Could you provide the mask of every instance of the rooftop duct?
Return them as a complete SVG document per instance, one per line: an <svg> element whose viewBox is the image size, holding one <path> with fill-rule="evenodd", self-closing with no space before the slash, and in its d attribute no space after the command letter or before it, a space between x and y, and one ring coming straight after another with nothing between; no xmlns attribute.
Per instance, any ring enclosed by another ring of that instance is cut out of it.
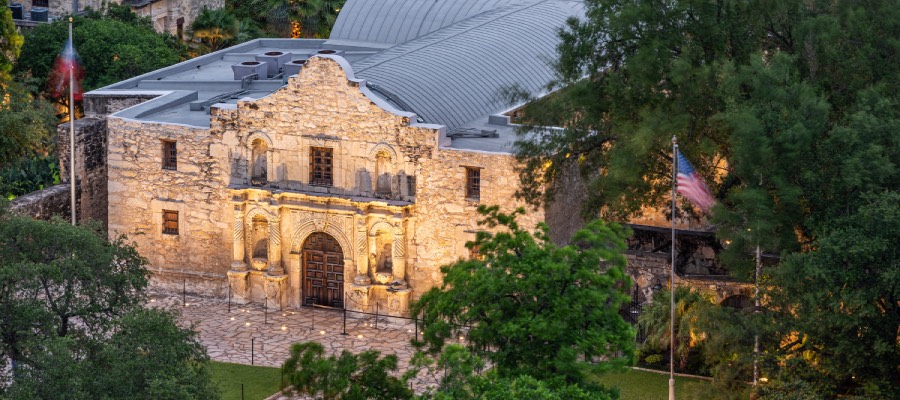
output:
<svg viewBox="0 0 900 400"><path fill-rule="evenodd" d="M302 68L304 67L307 60L293 60L284 64L283 67L284 76L286 77L288 76L297 75Z"/></svg>
<svg viewBox="0 0 900 400"><path fill-rule="evenodd" d="M279 51L270 51L255 56L256 61L267 63L267 73L268 77L272 77L278 75L283 65L291 59L291 54Z"/></svg>
<svg viewBox="0 0 900 400"><path fill-rule="evenodd" d="M254 61L245 61L238 64L232 65L234 80L241 80L246 77L256 75L258 79L267 76L268 67L266 62Z"/></svg>

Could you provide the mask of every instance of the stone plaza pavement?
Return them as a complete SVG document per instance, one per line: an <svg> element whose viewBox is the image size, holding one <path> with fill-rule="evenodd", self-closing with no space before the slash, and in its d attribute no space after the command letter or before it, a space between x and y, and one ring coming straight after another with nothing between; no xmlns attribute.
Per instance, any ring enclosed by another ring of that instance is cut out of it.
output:
<svg viewBox="0 0 900 400"><path fill-rule="evenodd" d="M275 367L280 367L289 354L289 347L292 343L314 341L322 344L328 354L339 354L343 349L356 353L371 349L379 350L383 354L396 354L399 360L400 373L404 372L415 350L410 343L416 333L416 324L411 320L380 315L376 324L375 316L347 312L346 327L347 335L342 335L344 327L343 310L304 307L300 309L267 310L260 304L239 305L232 302L229 313L228 300L187 295L183 300L182 293L170 293L155 291L150 296L150 306L173 310L180 312L180 322L186 326L192 326L199 334L200 341L206 346L210 358L215 361ZM431 384L418 379L412 383L418 392Z"/></svg>

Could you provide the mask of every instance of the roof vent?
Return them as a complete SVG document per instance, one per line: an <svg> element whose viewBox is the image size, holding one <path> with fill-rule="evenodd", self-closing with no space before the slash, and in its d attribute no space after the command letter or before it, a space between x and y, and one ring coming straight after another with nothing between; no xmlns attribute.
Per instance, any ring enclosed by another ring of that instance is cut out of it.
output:
<svg viewBox="0 0 900 400"><path fill-rule="evenodd" d="M322 49L317 52L318 55L329 55L342 56L344 55L344 51L340 50L326 49Z"/></svg>
<svg viewBox="0 0 900 400"><path fill-rule="evenodd" d="M258 78L265 77L267 73L267 63L258 61L245 61L238 64L232 65L232 68L235 80L240 80L248 76L256 75Z"/></svg>
<svg viewBox="0 0 900 400"><path fill-rule="evenodd" d="M307 60L293 60L284 64L283 67L284 76L286 77L288 76L297 75L301 69L305 66Z"/></svg>
<svg viewBox="0 0 900 400"><path fill-rule="evenodd" d="M291 53L286 53L279 51L269 51L255 56L256 61L264 62L267 63L267 73L269 77L277 75L281 69L283 65L289 61L291 57Z"/></svg>

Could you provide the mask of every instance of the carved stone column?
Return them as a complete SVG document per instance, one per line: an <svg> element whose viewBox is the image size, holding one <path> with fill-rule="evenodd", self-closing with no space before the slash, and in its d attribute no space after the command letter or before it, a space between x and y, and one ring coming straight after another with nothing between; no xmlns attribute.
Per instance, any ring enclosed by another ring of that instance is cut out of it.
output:
<svg viewBox="0 0 900 400"><path fill-rule="evenodd" d="M267 274L271 276L279 276L284 275L284 269L282 263L281 236L280 221L281 219L276 217L269 221L269 237L267 258L269 263L268 267Z"/></svg>
<svg viewBox="0 0 900 400"><path fill-rule="evenodd" d="M244 214L240 206L235 206L234 211L233 240L233 261L231 265L231 271L247 271L247 265L245 261L245 239L244 218Z"/></svg>
<svg viewBox="0 0 900 400"><path fill-rule="evenodd" d="M357 274L353 282L358 285L371 285L371 279L367 270L373 267L369 265L369 255L368 235L364 225L363 225L356 231L357 239L357 254L356 258Z"/></svg>
<svg viewBox="0 0 900 400"><path fill-rule="evenodd" d="M406 260L406 249L404 236L402 232L395 232L394 237L393 250L392 259L393 257L392 272L394 281L405 282Z"/></svg>

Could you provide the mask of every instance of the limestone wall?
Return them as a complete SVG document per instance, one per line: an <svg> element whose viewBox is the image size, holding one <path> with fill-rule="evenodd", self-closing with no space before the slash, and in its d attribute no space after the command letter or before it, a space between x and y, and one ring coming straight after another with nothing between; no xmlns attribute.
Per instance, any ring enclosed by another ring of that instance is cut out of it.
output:
<svg viewBox="0 0 900 400"><path fill-rule="evenodd" d="M25 215L38 219L49 219L55 216L63 218L70 218L70 186L67 184L60 184L16 198L10 203L10 210ZM76 201L76 208L79 204Z"/></svg>
<svg viewBox="0 0 900 400"><path fill-rule="evenodd" d="M477 211L478 205L500 205L503 212L511 212L519 207L525 207L528 213L517 220L525 229L534 229L538 222L543 221L543 210L530 208L513 197L518 183L514 157L508 154L488 153L450 149L440 149L434 159L423 162L419 169L420 183L416 198L416 222L410 251L414 266L410 283L419 294L442 282L440 267L470 255L464 243L475 239L475 232L485 229L477 224L481 218ZM466 167L481 168L481 188L479 201L466 200Z"/></svg>
<svg viewBox="0 0 900 400"><path fill-rule="evenodd" d="M76 211L76 216L79 221L95 220L105 226L107 219L107 175L106 152L107 139L106 130L107 123L105 118L86 118L75 121L75 174L77 186L78 207ZM69 150L70 124L60 124L58 128L58 143L57 148L60 161L60 177L63 182L68 182L70 175Z"/></svg>
<svg viewBox="0 0 900 400"><path fill-rule="evenodd" d="M211 152L212 145L221 141L221 131L153 123L142 123L111 117L109 123L108 161L109 169L108 195L109 203L109 235L126 234L137 243L138 249L160 273L188 271L222 274L222 281L231 261L231 214L228 208L227 170L222 157ZM178 149L177 170L162 170L162 140L174 140ZM162 234L163 210L178 211L178 235Z"/></svg>

